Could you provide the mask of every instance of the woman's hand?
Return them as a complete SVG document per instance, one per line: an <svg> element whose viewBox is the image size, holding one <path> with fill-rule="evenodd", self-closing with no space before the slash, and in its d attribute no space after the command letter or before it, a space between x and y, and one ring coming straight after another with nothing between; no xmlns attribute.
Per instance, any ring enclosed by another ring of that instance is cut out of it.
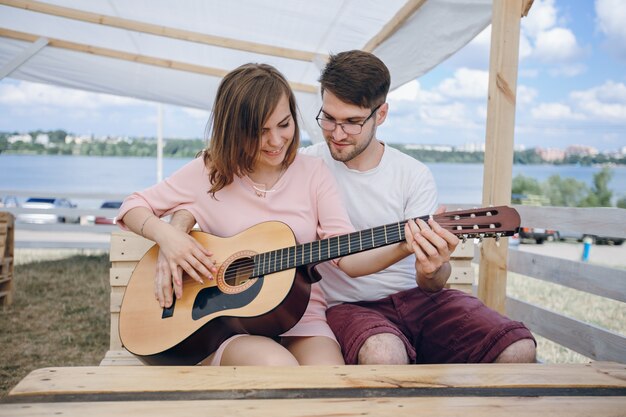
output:
<svg viewBox="0 0 626 417"><path fill-rule="evenodd" d="M159 244L159 254L157 260L157 268L155 278L155 295L161 307L171 307L173 299L173 292L177 299L182 298L183 288L183 273L185 272L193 279L200 283L204 283L204 279L213 280L217 269L212 259L213 253L205 248L188 234L173 228L164 238L158 239L163 243Z"/></svg>
<svg viewBox="0 0 626 417"><path fill-rule="evenodd" d="M177 299L182 298L183 288L183 271L195 280L203 284L203 277L212 280L217 270L214 262L211 258L213 254L188 234L196 222L194 216L186 210L181 210L174 213L169 224L162 222L156 222L155 239L159 245L159 254L157 260L154 289L155 296L161 307L171 307L174 294Z"/></svg>

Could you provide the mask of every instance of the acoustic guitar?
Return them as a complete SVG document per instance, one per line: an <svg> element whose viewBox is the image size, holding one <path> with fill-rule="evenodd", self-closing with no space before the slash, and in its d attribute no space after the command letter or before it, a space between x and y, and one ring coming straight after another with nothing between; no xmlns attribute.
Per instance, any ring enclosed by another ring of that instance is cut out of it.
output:
<svg viewBox="0 0 626 417"><path fill-rule="evenodd" d="M194 238L213 252L218 270L215 279L201 284L186 275L183 281L183 296L168 308L162 308L155 302L153 292L158 246L153 246L138 263L132 274L125 292L120 311L119 331L123 346L147 364L164 365L194 365L216 350L223 341L235 334L253 334L274 337L293 327L303 315L308 303L311 284L321 278L314 268L316 264L352 254L404 241L404 221L303 244L296 244L294 234L288 226L278 220L259 224L232 237L222 238L202 232L191 232ZM448 212L432 216L441 226L463 239L512 236L520 225L520 217L515 209L505 206Z"/></svg>

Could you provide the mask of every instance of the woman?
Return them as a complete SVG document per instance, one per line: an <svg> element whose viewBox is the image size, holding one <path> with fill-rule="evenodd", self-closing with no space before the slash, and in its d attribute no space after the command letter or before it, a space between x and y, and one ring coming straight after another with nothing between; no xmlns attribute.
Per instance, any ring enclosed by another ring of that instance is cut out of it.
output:
<svg viewBox="0 0 626 417"><path fill-rule="evenodd" d="M118 217L120 225L156 242L171 266L165 282L155 282L155 291L160 302L164 307L163 288L175 287L177 298L182 294L182 268L198 281L204 276L211 279L216 270L210 258L212 254L179 229L156 218L181 210L189 212L203 231L222 237L232 236L261 222L279 219L291 227L299 244L347 233L353 231L332 176L321 160L297 154L299 138L295 98L285 78L272 66L261 64L246 64L229 73L222 81L218 89L213 109L211 140L201 156L192 161L164 181L142 192L133 194L124 201ZM302 319L291 329L282 335L281 344L268 337L252 335L236 335L225 341L203 364L218 365L284 365L343 364L340 348L325 319L326 304L318 284L313 284L309 303ZM402 243L350 256L333 262L351 276L365 275L379 270L410 254L409 245Z"/></svg>

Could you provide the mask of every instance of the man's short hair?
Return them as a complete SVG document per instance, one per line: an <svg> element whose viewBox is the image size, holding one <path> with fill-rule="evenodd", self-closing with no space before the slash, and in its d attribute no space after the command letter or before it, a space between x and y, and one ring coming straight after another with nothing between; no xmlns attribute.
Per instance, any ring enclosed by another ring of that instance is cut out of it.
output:
<svg viewBox="0 0 626 417"><path fill-rule="evenodd" d="M358 50L352 50L331 55L326 67L322 71L320 78L322 97L326 90L331 92L342 101L362 107L372 109L384 103L390 87L390 74L386 65L378 58L370 53Z"/></svg>

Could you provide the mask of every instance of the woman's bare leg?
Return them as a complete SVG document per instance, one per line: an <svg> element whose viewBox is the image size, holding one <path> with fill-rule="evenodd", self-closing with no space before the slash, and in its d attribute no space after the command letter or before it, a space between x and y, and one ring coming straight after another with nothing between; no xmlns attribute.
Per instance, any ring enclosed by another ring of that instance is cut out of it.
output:
<svg viewBox="0 0 626 417"><path fill-rule="evenodd" d="M344 360L339 345L333 339L323 336L313 336L309 337L284 337L282 343L297 360L300 365L344 365Z"/></svg>
<svg viewBox="0 0 626 417"><path fill-rule="evenodd" d="M250 335L248 336L235 338L227 345L223 352L220 365L225 366L245 366L249 365L268 366L298 366L298 361L284 346L269 338L261 336Z"/></svg>

